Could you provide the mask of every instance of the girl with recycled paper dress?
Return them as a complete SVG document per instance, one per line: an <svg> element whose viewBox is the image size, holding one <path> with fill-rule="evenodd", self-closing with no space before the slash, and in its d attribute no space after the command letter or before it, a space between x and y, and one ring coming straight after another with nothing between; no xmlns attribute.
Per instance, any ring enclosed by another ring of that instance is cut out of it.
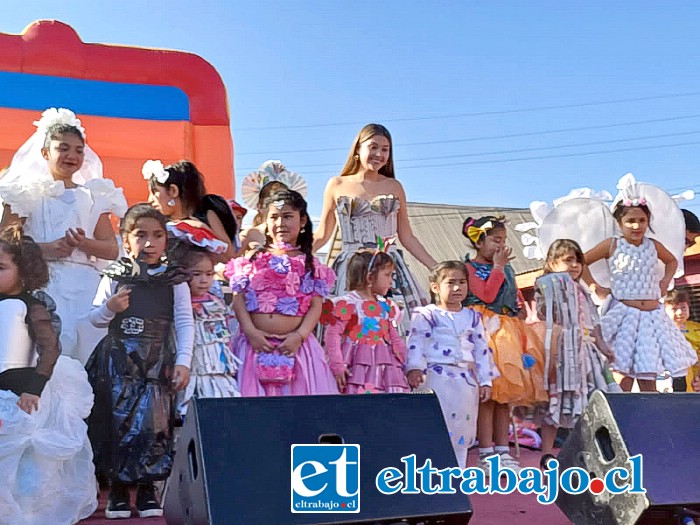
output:
<svg viewBox="0 0 700 525"><path fill-rule="evenodd" d="M683 275L683 255L685 247L685 222L677 201L686 198L684 194L672 196L654 185L637 182L631 173L618 180L615 200L609 192L595 193L588 189L573 190L569 195L557 201L554 208L544 210L541 203L531 205L535 222L519 225L520 232L535 228L536 238L526 233L522 241L529 246L532 257L542 257L557 238L568 238L577 242L585 252L585 262L591 273L584 272L582 278L600 300L605 299L601 307L601 328L603 337L615 356L614 369L625 377L619 383L624 391L629 391L636 379L641 391L656 391L656 378L666 370L674 377L682 377L698 358L681 333L664 313L660 300L666 293L674 279Z"/></svg>

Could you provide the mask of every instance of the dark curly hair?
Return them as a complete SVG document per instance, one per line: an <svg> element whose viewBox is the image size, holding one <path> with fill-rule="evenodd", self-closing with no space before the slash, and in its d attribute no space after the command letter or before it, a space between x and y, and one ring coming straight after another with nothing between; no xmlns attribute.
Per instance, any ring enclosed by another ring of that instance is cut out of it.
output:
<svg viewBox="0 0 700 525"><path fill-rule="evenodd" d="M305 264L306 271L315 271L312 252L313 240L313 233L312 222L307 210L307 203L303 197L298 192L287 189L272 193L264 202L263 207L265 219L268 216L270 206L275 202L283 201L285 205L289 205L293 209L299 212L301 218L306 218L306 223L298 236L297 241L301 251L306 255ZM266 246L271 245L271 238L266 231Z"/></svg>
<svg viewBox="0 0 700 525"><path fill-rule="evenodd" d="M73 135L79 138L84 143L84 138L80 130L76 127L68 124L61 123L57 123L48 127L43 146L44 148L48 148L52 140L59 140L64 135Z"/></svg>
<svg viewBox="0 0 700 525"><path fill-rule="evenodd" d="M506 225L506 218L501 215L497 216L486 216L476 219L469 217L466 218L463 224L462 233L470 242L475 249L477 248L476 244L481 241L487 236L492 234L495 230L505 229ZM491 222L493 226L484 233L482 232L476 240L474 240L467 234L470 227L482 228L486 224Z"/></svg>
<svg viewBox="0 0 700 525"><path fill-rule="evenodd" d="M24 235L20 225L11 225L0 232L0 250L10 256L13 262L17 266L23 292L30 292L45 287L49 281L49 269L39 246L30 236Z"/></svg>

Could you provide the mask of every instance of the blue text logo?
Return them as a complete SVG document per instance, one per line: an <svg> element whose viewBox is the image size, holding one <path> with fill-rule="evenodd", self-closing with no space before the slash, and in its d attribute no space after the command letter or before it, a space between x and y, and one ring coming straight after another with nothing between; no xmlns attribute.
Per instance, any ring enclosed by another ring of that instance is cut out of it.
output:
<svg viewBox="0 0 700 525"><path fill-rule="evenodd" d="M360 445L333 445L329 444L309 445L294 444L291 448L291 513L358 513L360 509Z"/></svg>

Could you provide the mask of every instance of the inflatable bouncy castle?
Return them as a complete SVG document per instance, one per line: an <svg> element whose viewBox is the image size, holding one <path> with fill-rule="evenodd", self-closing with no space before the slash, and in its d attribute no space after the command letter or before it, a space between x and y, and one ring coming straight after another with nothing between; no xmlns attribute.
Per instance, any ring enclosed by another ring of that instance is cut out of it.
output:
<svg viewBox="0 0 700 525"><path fill-rule="evenodd" d="M208 192L234 199L233 147L227 97L223 82L214 67L200 57L184 52L82 42L72 27L57 21L37 21L29 25L21 35L0 34L0 170L9 165L14 153L34 131L33 121L39 120L43 111L51 107L69 108L76 113L87 130L89 143L103 161L105 175L124 189L129 204L147 199L147 187L140 172L145 160L160 159L166 164L185 159L193 161L204 175Z"/></svg>

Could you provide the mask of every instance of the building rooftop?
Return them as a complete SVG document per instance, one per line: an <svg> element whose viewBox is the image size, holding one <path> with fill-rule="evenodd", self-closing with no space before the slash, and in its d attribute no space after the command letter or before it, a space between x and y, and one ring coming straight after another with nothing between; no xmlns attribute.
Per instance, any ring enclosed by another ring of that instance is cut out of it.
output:
<svg viewBox="0 0 700 525"><path fill-rule="evenodd" d="M462 226L465 219L470 216L476 218L487 215L504 215L507 220L507 244L512 248L514 258L511 263L518 277L518 284L521 288L531 286L542 267L543 261L525 258L520 238L522 234L514 229L517 224L533 221L529 209L517 208L501 208L408 202L409 217L414 234L436 261L453 260L463 260L467 253L475 254L469 242L462 234ZM411 254L403 250L407 265L418 281L427 289L429 270L415 259ZM336 228L329 250L328 263L332 262L340 250L341 241L339 232Z"/></svg>

